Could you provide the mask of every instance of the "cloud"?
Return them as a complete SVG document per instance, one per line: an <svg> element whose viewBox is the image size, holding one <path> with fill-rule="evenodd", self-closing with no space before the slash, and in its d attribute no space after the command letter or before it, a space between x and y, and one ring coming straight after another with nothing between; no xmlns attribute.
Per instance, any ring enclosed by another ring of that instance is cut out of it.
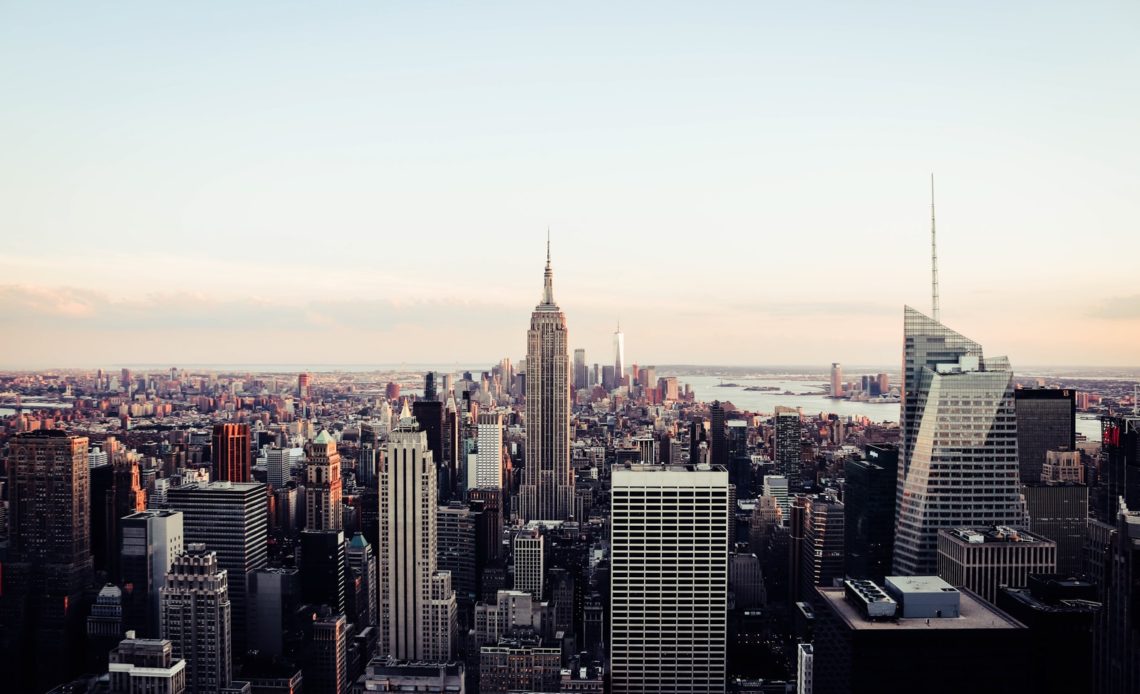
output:
<svg viewBox="0 0 1140 694"><path fill-rule="evenodd" d="M1112 320L1135 320L1140 319L1140 294L1130 296L1120 296L1107 298L1098 306L1089 312L1090 317Z"/></svg>

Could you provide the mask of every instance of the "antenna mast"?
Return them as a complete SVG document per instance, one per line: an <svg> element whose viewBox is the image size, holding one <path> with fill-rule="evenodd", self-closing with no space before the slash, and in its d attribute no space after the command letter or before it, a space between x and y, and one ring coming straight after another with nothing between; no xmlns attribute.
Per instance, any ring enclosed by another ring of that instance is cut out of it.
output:
<svg viewBox="0 0 1140 694"><path fill-rule="evenodd" d="M931 248L932 270L932 299L933 317L936 322L940 322L939 291L936 238L935 215L934 186L934 176L932 172L931 177Z"/></svg>

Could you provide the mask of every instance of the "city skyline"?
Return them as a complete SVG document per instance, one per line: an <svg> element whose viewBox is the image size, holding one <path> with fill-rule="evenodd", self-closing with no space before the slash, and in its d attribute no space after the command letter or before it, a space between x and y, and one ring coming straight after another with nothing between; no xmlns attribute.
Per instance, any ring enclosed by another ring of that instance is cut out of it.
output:
<svg viewBox="0 0 1140 694"><path fill-rule="evenodd" d="M1128 260L1140 250L1136 189L1140 142L1132 126L1140 95L1121 88L1140 65L1125 27L1135 25L1137 7L1119 7L1100 22L1067 5L958 5L953 13L899 5L773 9L730 3L711 8L564 10L513 5L436 13L420 7L273 8L254 2L226 11L96 10L75 4L61 22L57 7L7 7L0 56L22 69L0 73L0 84L18 105L0 114L0 227L7 231L0 263L0 369L156 361L183 363L452 361L446 334L463 331L467 360L490 361L524 352L518 333L536 296L527 272L550 225L560 268L560 299L589 362L608 363L612 325L621 319L631 362L700 364L892 363L898 350L898 313L904 303L926 308L929 172L937 173L943 318L1024 364L1131 365L1140 329L1140 304ZM1012 314L1029 325L1054 326L1050 339L1003 329Z"/></svg>

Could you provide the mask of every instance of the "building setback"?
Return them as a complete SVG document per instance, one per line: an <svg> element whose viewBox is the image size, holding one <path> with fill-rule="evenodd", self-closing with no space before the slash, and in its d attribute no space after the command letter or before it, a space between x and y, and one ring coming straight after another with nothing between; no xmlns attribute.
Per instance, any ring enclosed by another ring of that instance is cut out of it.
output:
<svg viewBox="0 0 1140 694"><path fill-rule="evenodd" d="M991 603L995 602L999 586L1026 587L1030 574L1056 574L1056 543L1027 531L1003 526L984 528L964 528L944 529L939 532L939 576L953 586L967 588Z"/></svg>

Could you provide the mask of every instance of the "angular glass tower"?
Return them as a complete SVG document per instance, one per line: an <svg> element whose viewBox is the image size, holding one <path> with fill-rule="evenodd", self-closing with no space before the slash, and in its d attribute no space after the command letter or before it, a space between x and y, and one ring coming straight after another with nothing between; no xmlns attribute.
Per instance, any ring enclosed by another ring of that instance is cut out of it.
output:
<svg viewBox="0 0 1140 694"><path fill-rule="evenodd" d="M903 401L901 411L901 454L896 492L896 528L893 567L897 575L935 575L937 567L937 535L939 528L966 525L1029 525L1024 500L1020 494L1013 375L1006 357L985 359L980 345L907 306L904 311Z"/></svg>

